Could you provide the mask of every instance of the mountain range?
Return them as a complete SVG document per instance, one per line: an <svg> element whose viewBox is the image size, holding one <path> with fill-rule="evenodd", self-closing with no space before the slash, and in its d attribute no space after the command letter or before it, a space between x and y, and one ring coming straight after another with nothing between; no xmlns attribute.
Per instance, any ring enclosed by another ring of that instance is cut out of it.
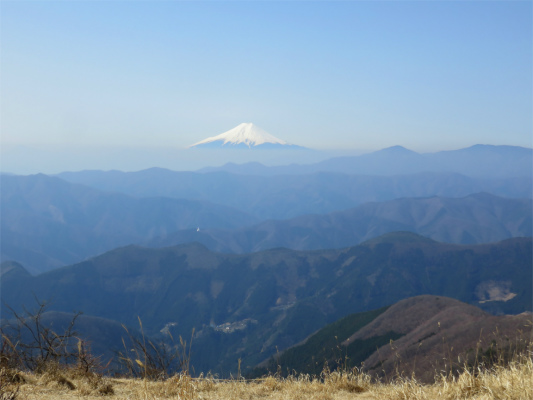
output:
<svg viewBox="0 0 533 400"><path fill-rule="evenodd" d="M295 174L301 175L319 172L333 172L349 174L388 176L402 174L410 174L424 172L438 172L457 173L472 177L481 178L525 177L531 178L533 168L533 149L515 146L499 146L478 144L464 149L443 151L432 153L418 153L400 146L395 146L357 156L348 156L331 158L317 163L299 165L295 164L280 166L266 166L255 162L238 165L229 163L221 167L211 167L203 168L198 172L210 172L221 171L249 175L258 175L265 176Z"/></svg>
<svg viewBox="0 0 533 400"><path fill-rule="evenodd" d="M104 171L65 172L58 175L0 175L0 214L1 222L0 308L3 330L10 310L32 309L36 299L49 303L43 320L54 326L63 326L79 311L80 334L98 342L94 347L108 358L122 345L123 325L133 332L140 321L149 341L195 336L191 363L194 373L211 372L224 377L240 368L251 376L274 366L315 374L324 364L337 365L341 354L354 365L363 361L369 373L391 376L401 358L405 371L415 371L424 380L426 371L438 368L437 343L449 345L448 353L469 363L480 354L491 354L487 346L509 346L489 336L496 329L516 342L515 331L522 325L531 331L531 314L512 315L531 311L533 250L532 227L532 150L518 147L477 145L466 149L420 154L398 146L355 157L340 157L312 164L269 167L256 163L218 167L194 172L179 172L156 168L136 172ZM269 151L224 150L239 147L247 149L290 146L249 123L198 143L198 147L222 145L223 150L204 150L209 153L269 155ZM191 149L189 154L199 155L202 151Z"/></svg>
<svg viewBox="0 0 533 400"><path fill-rule="evenodd" d="M424 198L404 198L381 202L366 203L351 209L320 215L305 215L286 220L269 220L252 226L239 228L233 230L207 229L199 231L189 229L170 233L164 237L157 237L143 243L151 247L160 247L196 241L215 251L238 253L254 252L271 248L282 247L299 250L308 250L347 247L386 233L396 231L411 231L442 242L462 244L472 244L493 242L513 237L528 237L533 235L532 199L511 199L499 197L485 193L479 193L460 198L451 198L435 196Z"/></svg>
<svg viewBox="0 0 533 400"><path fill-rule="evenodd" d="M81 185L69 183L61 179L40 174L28 176L18 176L0 175L1 192L0 197L1 260L14 260L24 263L33 274L73 263L118 247L139 242L183 229L196 229L199 225L203 227L233 228L257 222L258 219L238 210L204 201L155 197L137 198L117 193L106 193Z"/></svg>
<svg viewBox="0 0 533 400"><path fill-rule="evenodd" d="M2 315L8 315L7 305L19 310L32 305L36 298L50 302L50 311L66 312L81 311L88 315L117 321L135 327L140 317L148 335L156 335L167 326L174 337L189 337L194 327L196 333L193 360L195 370L225 374L233 370L241 358L243 369L248 370L281 350L299 343L316 330L351 313L378 309L409 297L424 294L450 297L473 304L493 313L518 313L531 310L532 238L515 238L492 244L474 245L458 245L444 244L410 233L391 233L356 246L338 250L299 251L278 249L243 255L214 253L197 243L159 249L153 249L131 246L120 248L75 265L61 268L33 277L19 264L3 263L1 273Z"/></svg>
<svg viewBox="0 0 533 400"><path fill-rule="evenodd" d="M427 198L404 198L380 202L370 202L349 209L326 214L303 215L285 220L265 220L256 215L298 214L306 210L317 212L351 202L320 190L328 181L310 182L307 189L300 193L297 188L273 189L270 205L266 189L263 199L242 183L241 189L232 186L235 191L248 192L244 197L254 205L235 197L233 207L206 201L164 197L140 197L103 191L44 175L24 176L9 176L1 175L2 192L0 196L1 234L1 259L19 261L34 274L84 260L120 246L135 244L159 247L197 241L216 251L242 253L281 247L304 250L347 247L387 232L402 230L416 232L440 241L465 244L489 242L520 236L532 236L531 200L503 198L484 193L458 198L435 196ZM380 197L384 195L380 190L392 190L387 196L447 190L436 185L447 181L430 175L396 180L396 186L388 189L386 181L379 184L373 179L353 181L353 188L332 184L332 190L344 191L346 197ZM161 180L160 188L183 188L182 174L169 172L170 178ZM222 200L223 185L218 189L203 185L200 178L195 187L212 191L213 200ZM450 191L457 190L457 180L448 181ZM155 176L166 175L167 171L156 170ZM141 172L131 176L136 179L146 173ZM202 179L210 174L196 174ZM132 175L119 173L126 178ZM390 183L391 178L381 178ZM366 192L362 182L367 182Z"/></svg>
<svg viewBox="0 0 533 400"><path fill-rule="evenodd" d="M301 175L252 176L218 172L208 173L178 172L162 169L155 168L136 172L98 171L65 172L58 175L63 180L92 187L103 191L118 192L137 197L167 197L207 201L235 208L262 220L269 219L285 219L307 214L321 214L348 209L367 202L385 201L403 197L427 197L432 196L461 197L480 192L487 192L498 196L520 198L531 198L533 190L532 180L528 177L487 179L473 178L453 173L421 173L408 175L386 176L368 176L326 172Z"/></svg>

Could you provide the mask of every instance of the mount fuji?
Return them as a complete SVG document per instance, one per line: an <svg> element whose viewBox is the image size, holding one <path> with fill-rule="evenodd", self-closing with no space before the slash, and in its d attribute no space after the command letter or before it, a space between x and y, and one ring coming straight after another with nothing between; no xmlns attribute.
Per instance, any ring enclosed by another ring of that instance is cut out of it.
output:
<svg viewBox="0 0 533 400"><path fill-rule="evenodd" d="M303 147L288 143L270 134L252 123L241 123L238 126L219 135L207 138L190 146L190 148L245 148L276 149L282 149L286 148L295 149L303 149Z"/></svg>

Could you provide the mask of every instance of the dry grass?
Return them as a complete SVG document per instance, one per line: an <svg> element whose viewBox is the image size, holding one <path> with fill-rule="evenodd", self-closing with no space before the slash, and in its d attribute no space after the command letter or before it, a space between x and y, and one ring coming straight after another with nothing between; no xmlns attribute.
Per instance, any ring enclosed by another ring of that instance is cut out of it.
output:
<svg viewBox="0 0 533 400"><path fill-rule="evenodd" d="M480 400L498 399L503 400L516 400L533 399L533 361L531 352L516 357L507 365L495 365L490 368L479 366L475 369L466 368L457 376L440 376L433 385L422 385L414 379L398 379L390 384L376 385L374 392L378 398L385 398L393 400L405 400L409 399L418 400L428 400L432 399L455 400L463 399Z"/></svg>
<svg viewBox="0 0 533 400"><path fill-rule="evenodd" d="M348 371L325 372L319 377L304 375L281 378L272 376L250 382L242 379L226 380L216 379L212 376L193 378L186 374L177 375L164 381L151 381L140 379L115 379L101 378L92 383L86 376L69 375L60 370L48 372L38 377L25 373L24 379L11 384L19 388L16 400L88 399L139 400L177 399L184 400L265 399L324 400L371 399L412 400L455 399L486 400L490 399L513 400L533 399L533 360L531 352L516 358L506 366L497 365L487 369L478 366L476 370L466 369L457 376L439 376L434 384L422 384L413 379L402 378L390 383L373 382L370 376L356 369ZM108 391L102 389L107 387L112 389Z"/></svg>
<svg viewBox="0 0 533 400"><path fill-rule="evenodd" d="M412 377L406 377L397 372L393 380L380 380L362 369L348 369L346 362L343 369L335 371L324 370L320 376L300 375L282 377L280 373L257 380L234 379L224 380L211 376L191 377L189 373L190 345L181 339L175 354L160 353L154 345L151 352L143 337L134 341L134 358L123 357L129 366L139 365L138 369L128 368L130 378L110 378L103 375L105 368L99 366L98 359L91 356L89 347L79 340L76 352L67 353L62 362L52 359L45 362L23 352L25 348L3 335L4 341L0 349L0 400L59 400L66 399L157 400L161 399L190 400L262 399L269 400L345 400L352 399L431 400L435 399L452 400L518 400L533 399L533 348L529 337L504 348L496 345L483 352L480 346L471 360L467 359L459 373L451 361L451 348L444 362L451 367L435 372L434 384L425 384L415 378L413 367ZM168 378L167 371L170 364L167 360L178 360L179 372ZM21 362L29 357L35 362L27 363ZM405 370L401 365L396 365L396 371ZM28 366L39 366L30 370Z"/></svg>

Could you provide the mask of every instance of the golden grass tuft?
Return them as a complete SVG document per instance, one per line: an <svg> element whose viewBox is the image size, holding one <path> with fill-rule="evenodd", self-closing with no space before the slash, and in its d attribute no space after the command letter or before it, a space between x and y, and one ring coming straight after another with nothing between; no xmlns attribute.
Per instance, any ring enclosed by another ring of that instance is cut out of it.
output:
<svg viewBox="0 0 533 400"><path fill-rule="evenodd" d="M194 378L185 372L161 381L154 381L146 379L117 379L107 378L94 374L81 374L74 369L54 367L39 375L24 374L24 379L17 382L8 381L10 388L17 388L16 397L8 400L102 399L102 395L114 400L227 400L239 399L246 400L258 399L271 400L375 400L379 399L402 400L487 400L491 399L508 400L518 400L533 399L533 354L530 350L514 357L510 362L498 364L487 367L481 364L474 367L465 365L462 371L458 374L443 373L437 376L433 384L425 384L412 377L400 377L390 382L380 381L359 369L329 371L325 369L320 376L300 375L292 375L285 378L275 375L253 380L237 379L218 379L211 375Z"/></svg>
<svg viewBox="0 0 533 400"><path fill-rule="evenodd" d="M352 393L361 393L369 390L372 384L372 380L370 376L359 369L355 368L348 371L342 370L323 373L323 381L326 386L331 386L337 390L343 390Z"/></svg>
<svg viewBox="0 0 533 400"><path fill-rule="evenodd" d="M484 369L480 367L475 371L471 371L466 369L457 377L450 380L443 380L441 384L442 388L441 393L444 399L461 399L465 398L480 399L533 399L533 364L531 356L527 357L523 355L504 366L500 365L496 365L489 369Z"/></svg>
<svg viewBox="0 0 533 400"><path fill-rule="evenodd" d="M374 384L370 391L376 399L385 398L393 400L431 400L436 398L446 400L487 400L491 399L508 400L518 400L533 399L533 361L531 352L514 357L516 358L506 365L495 365L489 368L479 366L475 369L465 367L458 376L441 375L434 384L421 384L413 378L400 378L388 384Z"/></svg>

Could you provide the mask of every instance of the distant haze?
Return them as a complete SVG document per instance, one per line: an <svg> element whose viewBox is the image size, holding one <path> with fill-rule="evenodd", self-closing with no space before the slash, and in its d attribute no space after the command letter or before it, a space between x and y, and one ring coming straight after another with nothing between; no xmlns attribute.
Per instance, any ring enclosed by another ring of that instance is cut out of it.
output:
<svg viewBox="0 0 533 400"><path fill-rule="evenodd" d="M359 153L399 145L420 153L457 149L479 144L508 145L528 147L532 146L532 2L52 2L2 2L1 101L0 105L2 170L21 173L90 169L137 170L153 166L184 170L229 162L257 161L274 165L305 161L294 156L234 154L222 160L217 153L194 154L183 150L189 145L230 130L242 122L252 122L283 141L322 151L341 149ZM328 157L316 152L312 162Z"/></svg>
<svg viewBox="0 0 533 400"><path fill-rule="evenodd" d="M189 171L211 166L221 166L229 162L242 163L255 161L270 165L284 165L294 163L310 163L327 159L335 155L354 154L359 154L361 151L322 151L314 150L304 151L287 149L282 151L255 149L203 149L199 148L181 149L151 146L139 147L127 146L123 147L83 146L2 146L1 153L1 171L19 174L26 174L45 173L52 174L67 171L94 170L108 170L137 171L153 167L158 167L181 171Z"/></svg>

